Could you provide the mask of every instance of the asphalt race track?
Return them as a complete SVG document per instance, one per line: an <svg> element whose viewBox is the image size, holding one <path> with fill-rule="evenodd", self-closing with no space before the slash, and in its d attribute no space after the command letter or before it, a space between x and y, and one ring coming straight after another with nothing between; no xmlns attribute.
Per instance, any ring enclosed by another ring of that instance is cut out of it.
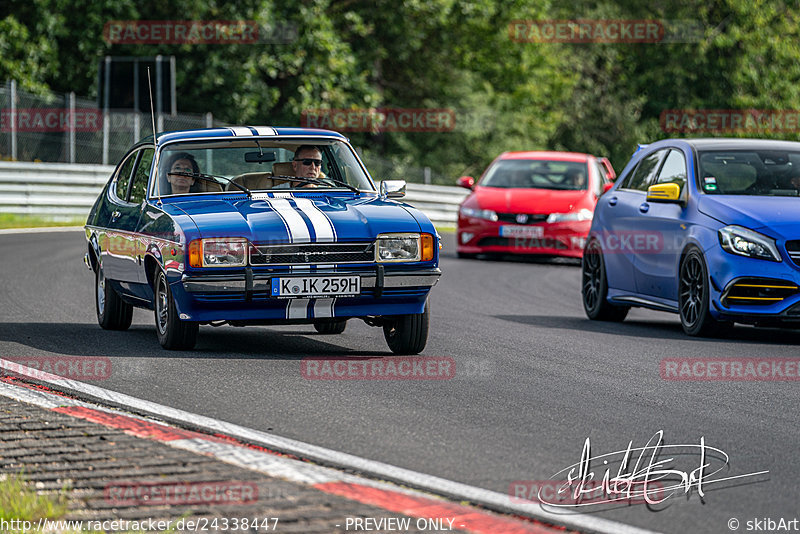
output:
<svg viewBox="0 0 800 534"><path fill-rule="evenodd" d="M301 374L301 359L311 356L348 357L391 356L380 330L352 320L343 335L324 337L309 327L202 327L196 351L189 353L163 351L157 343L151 312L137 310L129 332L105 332L95 323L93 276L81 262L85 247L82 232L0 234L2 253L0 273L0 358L53 355L109 357L112 364L111 376L94 384L184 410L503 493L517 480L545 480L580 460L585 438L590 437L592 456L643 446L660 429L666 445L699 445L700 440L729 454L729 466L706 480L705 498L677 493L657 508L639 504L585 510L604 518L664 532L730 532L729 519L738 518L742 532L753 519L793 520L797 512L800 429L795 412L800 404L799 381L687 381L662 379L659 364L664 358L800 358L800 333L737 327L728 339L693 339L683 336L677 316L647 311L633 311L623 324L594 323L585 319L580 298L580 270L577 263L461 260L455 257L453 235L446 235L441 281L432 293L431 337L423 355L454 358L457 372L452 380L306 380ZM679 457L669 466L689 473L701 464L696 452ZM709 480L767 470L770 474L713 484ZM600 461L591 464L599 478L604 472ZM666 449L661 459L676 456Z"/></svg>

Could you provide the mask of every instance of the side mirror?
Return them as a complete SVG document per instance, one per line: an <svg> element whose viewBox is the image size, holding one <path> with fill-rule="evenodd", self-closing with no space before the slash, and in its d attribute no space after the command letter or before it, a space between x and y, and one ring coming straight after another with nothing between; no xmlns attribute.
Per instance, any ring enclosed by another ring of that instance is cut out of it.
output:
<svg viewBox="0 0 800 534"><path fill-rule="evenodd" d="M614 183L610 182L603 184L603 194L607 192L613 188L614 187Z"/></svg>
<svg viewBox="0 0 800 534"><path fill-rule="evenodd" d="M470 176L461 176L457 181L457 185L469 189L473 189L475 184L474 178Z"/></svg>
<svg viewBox="0 0 800 534"><path fill-rule="evenodd" d="M647 190L646 202L682 203L680 199L680 186L674 183L652 184Z"/></svg>
<svg viewBox="0 0 800 534"><path fill-rule="evenodd" d="M406 181L402 180L383 180L380 185L380 193L383 198L401 198L405 196L406 192Z"/></svg>

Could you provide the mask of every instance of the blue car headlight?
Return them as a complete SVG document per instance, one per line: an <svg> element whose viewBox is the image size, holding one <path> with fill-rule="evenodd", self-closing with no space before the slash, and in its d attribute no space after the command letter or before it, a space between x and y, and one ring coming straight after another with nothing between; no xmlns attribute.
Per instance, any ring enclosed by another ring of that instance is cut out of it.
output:
<svg viewBox="0 0 800 534"><path fill-rule="evenodd" d="M718 235L721 246L726 251L733 254L754 258L778 262L782 261L774 240L767 236L741 226L733 225L729 225L719 230Z"/></svg>
<svg viewBox="0 0 800 534"><path fill-rule="evenodd" d="M498 221L498 217L496 212L491 210L479 209L470 208L461 206L460 210L460 214L465 217L470 217L483 219L493 221Z"/></svg>

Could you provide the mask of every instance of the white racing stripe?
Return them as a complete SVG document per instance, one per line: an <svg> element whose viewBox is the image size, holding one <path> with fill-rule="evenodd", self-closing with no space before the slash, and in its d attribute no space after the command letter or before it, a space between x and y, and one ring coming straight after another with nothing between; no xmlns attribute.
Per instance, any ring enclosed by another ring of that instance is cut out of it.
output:
<svg viewBox="0 0 800 534"><path fill-rule="evenodd" d="M220 433L246 442L314 461L361 473L365 475L421 489L453 499L467 501L506 513L518 514L575 529L606 534L655 534L651 531L594 516L557 514L543 510L537 503L515 503L508 495L464 484L380 462L337 451L188 412L92 385L55 376L43 378L41 372L0 358L0 368L13 370L15 374L28 376L38 382L49 384L60 391L83 396L134 412L151 415L166 421L212 433ZM17 397L10 390L26 389L0 382L0 394L9 397ZM360 483L375 486L379 483L388 488L387 483L362 478ZM56 401L61 405L69 405L72 399L60 398ZM352 475L340 474L337 478L341 480ZM394 491L410 491L392 486Z"/></svg>
<svg viewBox="0 0 800 534"><path fill-rule="evenodd" d="M306 319L307 315L308 305L311 299L290 299L287 308L287 319Z"/></svg>
<svg viewBox="0 0 800 534"><path fill-rule="evenodd" d="M227 127L235 136L253 136L253 132L249 129L251 128L240 126Z"/></svg>
<svg viewBox="0 0 800 534"><path fill-rule="evenodd" d="M273 136L277 135L277 133L275 129L271 127L265 126L254 126L253 128L255 129L259 136L260 135Z"/></svg>
<svg viewBox="0 0 800 534"><path fill-rule="evenodd" d="M322 298L315 301L313 314L315 318L330 318L335 317L334 310L335 298Z"/></svg>
<svg viewBox="0 0 800 534"><path fill-rule="evenodd" d="M288 200L284 198L275 198L268 201L277 214L285 221L289 229L290 234L289 239L290 243L309 243L311 240L309 231L306 222L300 215L295 208L290 205Z"/></svg>
<svg viewBox="0 0 800 534"><path fill-rule="evenodd" d="M314 204L312 200L305 198L296 197L294 200L299 210L303 212L310 220L313 226L316 236L316 242L332 242L336 240L335 235L335 230L331 220Z"/></svg>

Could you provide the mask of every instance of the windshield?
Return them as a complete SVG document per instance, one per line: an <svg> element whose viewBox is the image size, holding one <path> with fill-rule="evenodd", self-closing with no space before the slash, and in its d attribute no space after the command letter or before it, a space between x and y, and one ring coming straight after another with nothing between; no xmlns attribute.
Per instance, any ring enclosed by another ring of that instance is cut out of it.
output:
<svg viewBox="0 0 800 534"><path fill-rule="evenodd" d="M499 160L492 166L480 183L481 186L504 188L521 188L567 190L587 190L587 165L583 162L574 162L539 160L515 159Z"/></svg>
<svg viewBox="0 0 800 534"><path fill-rule="evenodd" d="M161 151L159 158L158 180L153 180L151 186L151 196L187 195L249 190L253 191L343 189L375 190L349 145L338 140L302 139L245 139L182 142L168 145Z"/></svg>
<svg viewBox="0 0 800 534"><path fill-rule="evenodd" d="M699 151L700 188L707 194L747 195L764 196L800 196L800 152L776 151L727 150L723 151Z"/></svg>

